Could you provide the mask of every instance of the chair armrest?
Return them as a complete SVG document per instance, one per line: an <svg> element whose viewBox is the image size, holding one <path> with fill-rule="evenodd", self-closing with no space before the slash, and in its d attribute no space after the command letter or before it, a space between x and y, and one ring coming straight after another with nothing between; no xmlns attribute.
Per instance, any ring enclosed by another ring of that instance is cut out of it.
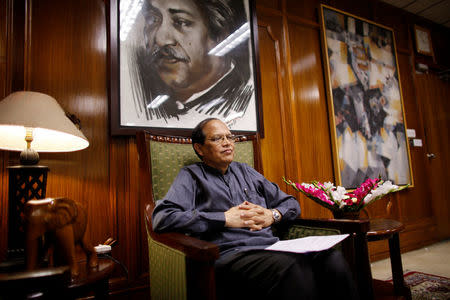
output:
<svg viewBox="0 0 450 300"><path fill-rule="evenodd" d="M187 258L200 261L213 261L219 258L219 248L216 244L208 242L192 237L179 233L172 232L170 233L156 233L151 230L150 234L152 238L156 241L181 252L185 254Z"/></svg>
<svg viewBox="0 0 450 300"><path fill-rule="evenodd" d="M183 253L187 258L199 261L213 261L219 258L219 248L216 244L205 241L183 234L175 232L163 233L157 233L153 231L151 217L154 206L153 202L146 206L145 211L145 225L148 233L154 241L158 242Z"/></svg>
<svg viewBox="0 0 450 300"><path fill-rule="evenodd" d="M338 229L343 233L355 233L357 234L366 233L369 231L370 221L368 220L359 220L337 219L324 219L320 218L314 219L309 219L298 218L288 223L293 224L307 226Z"/></svg>

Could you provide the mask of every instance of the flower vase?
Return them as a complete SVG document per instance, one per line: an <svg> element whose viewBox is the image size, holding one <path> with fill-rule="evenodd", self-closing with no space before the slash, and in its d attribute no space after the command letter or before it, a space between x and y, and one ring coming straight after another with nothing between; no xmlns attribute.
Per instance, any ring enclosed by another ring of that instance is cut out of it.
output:
<svg viewBox="0 0 450 300"><path fill-rule="evenodd" d="M333 217L336 219L343 219L358 220L360 216L360 211L346 211L336 210L338 211L333 211Z"/></svg>

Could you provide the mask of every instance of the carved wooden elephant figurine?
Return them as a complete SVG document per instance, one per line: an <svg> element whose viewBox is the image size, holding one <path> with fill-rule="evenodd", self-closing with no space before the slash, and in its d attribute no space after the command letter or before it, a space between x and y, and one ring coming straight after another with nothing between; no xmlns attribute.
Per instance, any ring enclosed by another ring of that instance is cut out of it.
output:
<svg viewBox="0 0 450 300"><path fill-rule="evenodd" d="M45 234L45 246L49 247L53 246L53 259L55 265L69 265L73 276L77 276L79 272L76 258L75 245L79 243L86 254L89 267L95 267L98 265L97 256L95 250L87 240L85 234L87 223L87 213L85 208L78 202L65 198L49 198L40 200L32 200L27 202L24 210L26 226L26 253L27 269L31 270L36 268L38 257L38 250L39 238Z"/></svg>

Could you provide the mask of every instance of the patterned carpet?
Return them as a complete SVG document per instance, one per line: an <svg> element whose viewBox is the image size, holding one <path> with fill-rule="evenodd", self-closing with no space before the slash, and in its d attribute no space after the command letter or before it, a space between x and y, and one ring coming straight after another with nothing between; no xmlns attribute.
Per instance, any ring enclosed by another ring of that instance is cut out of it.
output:
<svg viewBox="0 0 450 300"><path fill-rule="evenodd" d="M414 271L412 272L408 272L404 274L404 279L406 284L411 288L412 298L414 300L450 300L450 279L448 278Z"/></svg>

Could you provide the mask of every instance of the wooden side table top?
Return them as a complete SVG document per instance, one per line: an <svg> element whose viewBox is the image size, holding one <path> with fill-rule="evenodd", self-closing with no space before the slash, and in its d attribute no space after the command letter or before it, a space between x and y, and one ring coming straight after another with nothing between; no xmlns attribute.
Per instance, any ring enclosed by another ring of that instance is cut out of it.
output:
<svg viewBox="0 0 450 300"><path fill-rule="evenodd" d="M94 268L88 267L85 261L78 263L79 267L80 274L76 277L72 279L68 287L70 289L74 289L88 285L94 284L99 281L106 279L109 279L114 269L114 263L111 259L98 257L98 267Z"/></svg>
<svg viewBox="0 0 450 300"><path fill-rule="evenodd" d="M114 270L115 264L110 258L98 257L99 266L95 268L88 267L85 260L78 262L80 274L76 277L71 277L69 266L43 268L30 271L24 271L24 266L20 264L23 268L16 267L16 270L5 273L0 273L0 300L4 295L8 300L11 295L15 295L14 299L25 298L29 295L40 291L44 295L48 295L49 299L53 299L51 296L62 292L71 294L66 296L71 299L75 299L81 297L86 297L94 292L96 299L102 299L108 297L109 280Z"/></svg>
<svg viewBox="0 0 450 300"><path fill-rule="evenodd" d="M84 294L83 290L84 291L91 290L95 290L102 289L101 293L107 293L109 276L110 277L114 270L114 262L108 258L98 257L98 267L94 268L90 268L85 261L78 263L80 274L76 277L72 277L72 278L67 288L75 293Z"/></svg>
<svg viewBox="0 0 450 300"><path fill-rule="evenodd" d="M389 219L370 219L370 227L367 233L367 237L368 241L375 241L390 238L393 234L401 232L405 226L400 222L395 220Z"/></svg>

